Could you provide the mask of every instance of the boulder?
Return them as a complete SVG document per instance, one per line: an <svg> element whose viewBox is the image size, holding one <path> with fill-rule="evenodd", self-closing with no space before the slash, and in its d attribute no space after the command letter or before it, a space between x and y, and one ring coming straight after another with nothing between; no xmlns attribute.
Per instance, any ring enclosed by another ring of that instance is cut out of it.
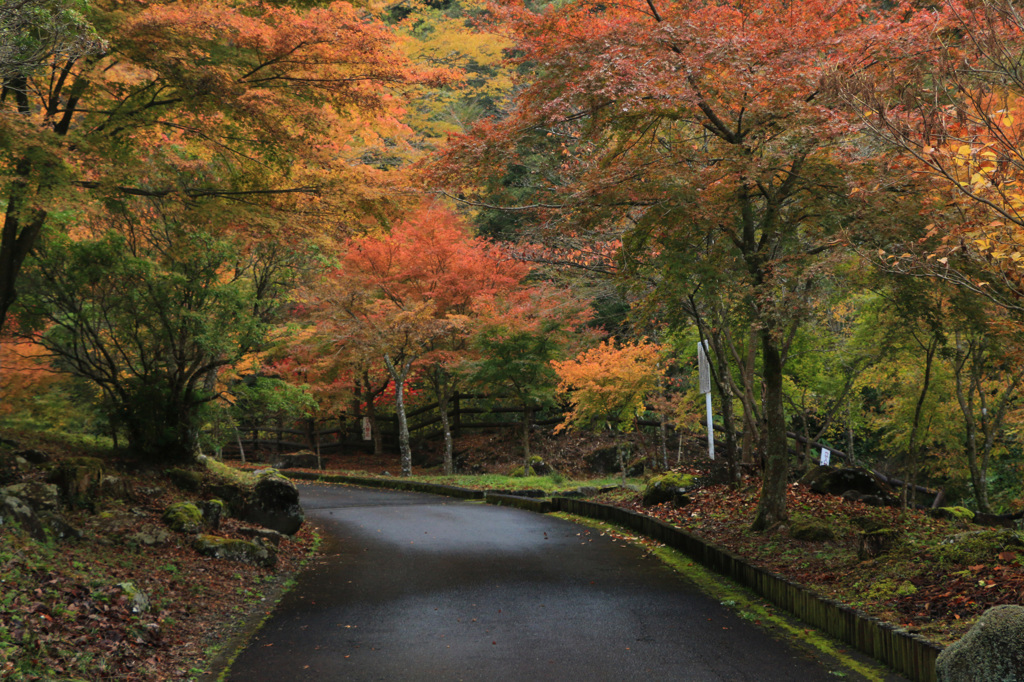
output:
<svg viewBox="0 0 1024 682"><path fill-rule="evenodd" d="M190 534L199 533L204 527L202 512L194 503L180 502L172 505L166 509L162 517L163 522L174 532Z"/></svg>
<svg viewBox="0 0 1024 682"><path fill-rule="evenodd" d="M835 533L831 526L824 522L817 519L806 519L794 519L790 525L789 531L790 535L793 539L812 542L823 542L835 540Z"/></svg>
<svg viewBox="0 0 1024 682"><path fill-rule="evenodd" d="M24 449L14 452L15 455L24 459L28 462L34 465L41 465L49 463L51 461L51 457L46 453L35 449Z"/></svg>
<svg viewBox="0 0 1024 682"><path fill-rule="evenodd" d="M936 661L937 682L1024 682L1024 605L1001 605L988 609L964 637L941 652Z"/></svg>
<svg viewBox="0 0 1024 682"><path fill-rule="evenodd" d="M129 543L144 546L163 546L172 540L172 534L168 529L150 524L146 524L137 531L126 536L125 540Z"/></svg>
<svg viewBox="0 0 1024 682"><path fill-rule="evenodd" d="M55 467L48 477L49 482L56 484L68 505L73 508L95 508L95 495L103 475L103 462L97 458L83 457L65 459Z"/></svg>
<svg viewBox="0 0 1024 682"><path fill-rule="evenodd" d="M628 463L632 457L632 444L628 443L614 445L595 449L591 454L586 456L584 460L589 466L592 473L599 474L609 474L621 471L620 460Z"/></svg>
<svg viewBox="0 0 1024 682"><path fill-rule="evenodd" d="M226 511L233 516L240 516L244 514L247 505L252 492L244 486L236 483L217 483L208 486L207 491L226 505Z"/></svg>
<svg viewBox="0 0 1024 682"><path fill-rule="evenodd" d="M276 468L281 469L303 468L306 469L318 469L319 465L317 455L313 452L306 450L293 453L280 455L276 458Z"/></svg>
<svg viewBox="0 0 1024 682"><path fill-rule="evenodd" d="M644 490L642 500L643 507L670 502L675 502L677 499L685 504L689 502L689 498L685 494L686 490L693 486L695 480L693 476L671 472L649 478Z"/></svg>
<svg viewBox="0 0 1024 682"><path fill-rule="evenodd" d="M224 502L218 499L203 501L198 505L202 514L204 524L209 528L216 530L220 528L221 522L225 514L225 506Z"/></svg>
<svg viewBox="0 0 1024 682"><path fill-rule="evenodd" d="M0 488L0 494L8 495L19 498L31 507L35 512L46 511L57 511L60 507L60 495L56 485L43 483L35 481L30 481Z"/></svg>
<svg viewBox="0 0 1024 682"><path fill-rule="evenodd" d="M215 558L236 561L269 568L276 564L276 551L260 543L203 534L197 537L193 543L193 547L198 553Z"/></svg>
<svg viewBox="0 0 1024 682"><path fill-rule="evenodd" d="M242 527L238 529L238 533L245 536L262 541L265 544L272 544L275 548L279 546L282 540L287 538L287 536L270 529Z"/></svg>
<svg viewBox="0 0 1024 682"><path fill-rule="evenodd" d="M149 596L132 582L126 582L118 584L118 586L129 603L132 613L139 614L147 612L150 607L150 600Z"/></svg>
<svg viewBox="0 0 1024 682"><path fill-rule="evenodd" d="M19 526L31 535L37 538L41 530L41 525L33 509L24 501L17 497L0 493L0 528L5 530L13 526Z"/></svg>
<svg viewBox="0 0 1024 682"><path fill-rule="evenodd" d="M44 532L49 538L59 540L79 540L83 538L84 534L82 531L70 525L63 517L56 513L51 511L43 511L38 514L39 519L44 528Z"/></svg>
<svg viewBox="0 0 1024 682"><path fill-rule="evenodd" d="M1024 536L1014 530L982 530L955 534L943 540L934 550L935 558L946 566L957 565L969 566L995 561L999 554L1006 551L1019 552L1024 548Z"/></svg>
<svg viewBox="0 0 1024 682"><path fill-rule="evenodd" d="M854 491L860 495L859 501L865 502L865 496L872 496L876 498L869 501L868 504L887 503L894 500L892 492L884 482L869 470L860 467L850 468L839 468L828 466L819 466L812 469L801 478L801 482L816 493L842 496L849 491Z"/></svg>
<svg viewBox="0 0 1024 682"><path fill-rule="evenodd" d="M0 530L16 527L20 528L36 539L42 541L53 539L78 539L82 537L82 533L69 524L51 508L43 508L38 511L28 502L16 496L0 492Z"/></svg>
<svg viewBox="0 0 1024 682"><path fill-rule="evenodd" d="M241 519L292 536L301 526L304 520L304 513L299 503L299 493L292 482L274 471L269 471L262 474L246 504Z"/></svg>
<svg viewBox="0 0 1024 682"><path fill-rule="evenodd" d="M528 476L540 476L549 474L552 470L541 457L535 455L530 458L530 470L525 475ZM523 466L519 466L510 473L510 477L523 477L524 473Z"/></svg>
<svg viewBox="0 0 1024 682"><path fill-rule="evenodd" d="M105 498L119 500L131 499L131 491L127 480L117 476L104 475L100 481L98 488L98 494Z"/></svg>
<svg viewBox="0 0 1024 682"><path fill-rule="evenodd" d="M22 472L19 463L18 457L9 451L0 449L0 486L14 483L20 480L22 476Z"/></svg>

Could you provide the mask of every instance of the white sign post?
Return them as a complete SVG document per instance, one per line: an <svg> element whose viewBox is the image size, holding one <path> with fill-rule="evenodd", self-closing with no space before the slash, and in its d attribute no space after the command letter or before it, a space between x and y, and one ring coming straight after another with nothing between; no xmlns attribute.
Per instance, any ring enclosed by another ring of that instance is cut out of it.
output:
<svg viewBox="0 0 1024 682"><path fill-rule="evenodd" d="M705 394L708 437L709 458L714 461L714 448L713 419L711 397L711 374L708 356L709 344L709 340L697 343L698 351L699 386L701 392Z"/></svg>
<svg viewBox="0 0 1024 682"><path fill-rule="evenodd" d="M821 449L820 464L822 466L828 466L830 463L830 455L831 453L830 449L824 447Z"/></svg>

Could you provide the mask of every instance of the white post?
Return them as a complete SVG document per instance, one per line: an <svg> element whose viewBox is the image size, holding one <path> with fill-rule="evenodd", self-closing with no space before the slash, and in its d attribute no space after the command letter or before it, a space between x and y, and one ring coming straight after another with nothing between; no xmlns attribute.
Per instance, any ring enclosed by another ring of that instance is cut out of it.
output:
<svg viewBox="0 0 1024 682"><path fill-rule="evenodd" d="M715 452L713 430L712 402L711 393L709 392L705 394L708 435L708 440L709 456L711 460L715 460Z"/></svg>

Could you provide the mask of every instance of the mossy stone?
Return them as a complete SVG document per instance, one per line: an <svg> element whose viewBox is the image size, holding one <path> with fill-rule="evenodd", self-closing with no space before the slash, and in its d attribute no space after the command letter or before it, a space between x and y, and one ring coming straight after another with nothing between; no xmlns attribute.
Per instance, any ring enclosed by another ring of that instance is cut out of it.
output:
<svg viewBox="0 0 1024 682"><path fill-rule="evenodd" d="M862 532L858 540L858 558L863 561L875 558L891 550L898 542L902 535L901 531L891 528L882 528L877 530Z"/></svg>
<svg viewBox="0 0 1024 682"><path fill-rule="evenodd" d="M70 507L75 508L87 508L91 509L95 507L95 497L103 477L103 461L96 458L88 457L72 457L64 460L55 466L48 477L49 481L56 484Z"/></svg>
<svg viewBox="0 0 1024 682"><path fill-rule="evenodd" d="M973 682L979 680L987 682L1019 682L1024 680L1024 607L1017 605L1001 605L988 609L962 639L943 650L936 660L937 682Z"/></svg>
<svg viewBox="0 0 1024 682"><path fill-rule="evenodd" d="M966 521L968 522L973 521L975 517L975 513L966 507L958 506L952 506L950 507L940 507L933 510L929 510L929 515L935 518Z"/></svg>
<svg viewBox="0 0 1024 682"><path fill-rule="evenodd" d="M193 543L194 549L202 555L222 559L236 561L269 568L276 564L276 551L260 543L237 539L233 539L203 534L197 537Z"/></svg>
<svg viewBox="0 0 1024 682"><path fill-rule="evenodd" d="M823 542L835 540L835 533L831 526L824 522L817 519L809 518L796 519L791 522L789 531L792 538L798 540L813 542Z"/></svg>
<svg viewBox="0 0 1024 682"><path fill-rule="evenodd" d="M1024 546L1024 537L1019 532L1006 529L986 530L959 533L948 538L935 548L935 557L946 566L956 564L967 566L988 563L994 561L999 553L1006 551L1020 551Z"/></svg>
<svg viewBox="0 0 1024 682"><path fill-rule="evenodd" d="M647 481L643 494L642 505L649 506L672 501L695 483L695 479L692 475L675 472L669 472L653 477Z"/></svg>
<svg viewBox="0 0 1024 682"><path fill-rule="evenodd" d="M173 531L181 533L199 533L203 527L203 514L195 504L186 502L180 502L172 505L165 511L162 517L163 522Z"/></svg>
<svg viewBox="0 0 1024 682"><path fill-rule="evenodd" d="M203 477L200 472L178 468L167 469L165 473L174 485L185 492L198 492L202 487L203 481Z"/></svg>

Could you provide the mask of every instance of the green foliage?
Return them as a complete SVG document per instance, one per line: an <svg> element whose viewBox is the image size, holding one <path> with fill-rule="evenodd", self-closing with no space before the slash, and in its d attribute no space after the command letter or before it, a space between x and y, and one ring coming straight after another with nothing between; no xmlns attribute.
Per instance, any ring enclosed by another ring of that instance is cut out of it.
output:
<svg viewBox="0 0 1024 682"><path fill-rule="evenodd" d="M552 329L544 328L537 330L519 330L501 325L495 325L483 329L472 340L473 349L478 353L478 358L468 362L462 368L472 383L489 391L505 390L511 393L520 405L534 409L554 404L554 389L557 377L549 362L560 357L562 347Z"/></svg>
<svg viewBox="0 0 1024 682"><path fill-rule="evenodd" d="M93 238L75 241L63 235L51 235L26 274L19 305L19 320L25 330L57 357L57 367L93 383L101 395L100 406L114 425L126 431L131 445L139 454L158 460L186 459L193 454L202 420L201 407L213 397L209 383L217 370L262 344L283 285L261 286L258 275L266 265L259 250L245 250L240 242L217 234L210 227L190 222L188 214L175 218L142 210L123 214L124 225L100 230ZM288 280L283 272L278 281Z"/></svg>

